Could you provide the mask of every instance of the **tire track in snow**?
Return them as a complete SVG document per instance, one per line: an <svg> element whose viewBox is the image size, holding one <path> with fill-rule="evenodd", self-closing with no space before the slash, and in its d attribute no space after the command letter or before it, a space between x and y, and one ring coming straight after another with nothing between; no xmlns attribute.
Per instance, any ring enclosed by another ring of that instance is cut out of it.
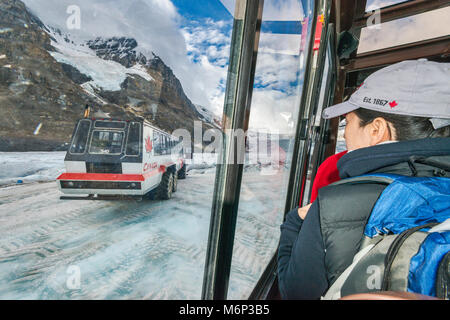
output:
<svg viewBox="0 0 450 320"><path fill-rule="evenodd" d="M60 279L63 269L70 265L77 265L95 257L121 243L107 236L109 231L152 223L154 219L157 225L176 215L176 211L181 209L183 205L174 205L175 212L163 212L162 207L165 203L155 201L151 202L128 202L74 201L64 202L64 208L60 207L57 191L55 187L43 188L41 192L28 185L25 191L17 197L21 203L15 206L17 212L9 212L9 217L24 208L28 209L39 197L46 202L48 211L57 211L52 215L45 215L41 221L30 226L19 219L13 223L9 220L9 226L15 231L9 231L5 228L0 227L0 232L6 231L0 242L0 270L3 263L19 260L30 254L33 264L27 268L17 269L10 273L9 285L18 290L23 285L32 282L34 287L47 287L41 293L40 298L47 294L70 298L106 298L110 295L114 296L114 291L123 291L127 288L132 291L133 283L137 282L142 275L149 272L146 264L138 264L143 252L146 261L159 261L171 251L186 258L197 258L203 253L201 249L186 244L181 240L175 241L170 234L165 236L160 232L154 235L150 232L147 240L132 248L127 247L109 256L108 265L113 266L109 271L108 279L92 279L93 286L87 286L82 290L75 292L69 292L54 279ZM1 210L14 202L9 199L18 194L8 196L2 192L3 204ZM91 237L94 229L97 238ZM53 188L53 196L47 191ZM76 206L71 206L69 202L76 203ZM167 269L170 265L162 265ZM149 293L143 292L142 297ZM41 198L42 193L47 194ZM0 214L0 219L5 217ZM26 213L22 219L26 219ZM28 199L24 194L29 195Z"/></svg>
<svg viewBox="0 0 450 320"><path fill-rule="evenodd" d="M196 299L200 297L214 179L212 175L190 175L187 180L179 180L179 188L170 201L59 201L60 194L55 183L34 184L0 189L0 299L13 297L39 299L141 299ZM261 213L268 200L254 192L256 199L251 196L240 205L235 245L230 286L250 290L263 269L264 259L271 257L270 246L275 247L268 234L274 234L279 226L273 223L272 211ZM81 273L81 288L76 290L69 290L66 285L68 266L79 266ZM246 188L251 191L253 185L261 186L261 177L248 179ZM265 189L279 192L280 185L270 182Z"/></svg>

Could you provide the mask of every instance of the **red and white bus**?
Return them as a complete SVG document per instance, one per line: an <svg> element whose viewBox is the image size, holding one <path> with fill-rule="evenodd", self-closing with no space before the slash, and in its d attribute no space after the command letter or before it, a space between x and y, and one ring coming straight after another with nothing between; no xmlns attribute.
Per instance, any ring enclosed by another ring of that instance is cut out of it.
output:
<svg viewBox="0 0 450 320"><path fill-rule="evenodd" d="M184 159L182 142L177 138L152 125L145 120L135 121L129 121L110 119L85 119L78 120L74 130L73 137L65 158L66 173L61 174L57 179L59 189L65 194L73 195L86 194L92 199L102 198L102 196L136 196L140 197L151 194L160 199L170 199L177 188L177 180L186 178L186 168ZM60 197L65 200L71 197Z"/></svg>

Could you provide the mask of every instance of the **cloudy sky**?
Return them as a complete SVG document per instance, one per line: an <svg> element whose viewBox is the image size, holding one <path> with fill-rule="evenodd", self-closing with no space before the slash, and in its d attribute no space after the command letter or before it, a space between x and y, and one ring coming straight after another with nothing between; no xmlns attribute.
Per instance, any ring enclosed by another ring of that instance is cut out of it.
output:
<svg viewBox="0 0 450 320"><path fill-rule="evenodd" d="M219 114L218 94L222 91L222 79L226 74L226 60L228 53L232 24L232 16L219 1L135 0L24 0L27 6L41 18L45 23L59 28L73 37L83 40L99 37L125 36L135 38L138 42L140 50L150 57L152 52L161 57L180 80L186 93L194 103L207 106L214 111ZM74 4L80 8L80 28L70 29L71 25L67 23L72 14L67 12ZM208 1L215 6L197 5ZM215 14L211 17L207 17L208 10ZM186 7L186 3L192 4Z"/></svg>
<svg viewBox="0 0 450 320"><path fill-rule="evenodd" d="M235 0L48 0L23 0L29 8L47 24L59 28L65 33L69 33L73 39L84 40L100 37L125 36L135 38L139 44L138 49L149 55L151 51L161 57L180 80L187 95L195 103L205 106L218 115L222 114L230 48ZM290 21L295 21L293 25L298 27L305 11L298 0L266 0L263 17L265 21L283 21L288 22L274 33L267 27L261 37L260 53L258 60L253 110L253 127L285 127L288 123L280 113L292 111L293 100L298 93L294 89L298 87L298 66L300 34L284 33L282 29L289 29ZM67 23L73 15L73 5L79 8L80 16L80 27L73 29L73 24Z"/></svg>
<svg viewBox="0 0 450 320"><path fill-rule="evenodd" d="M73 37L83 40L99 37L125 36L134 38L139 42L139 50L151 57L151 51L161 57L180 80L187 95L195 103L205 106L218 116L222 114L230 48L235 0L23 0L45 23L59 28ZM296 113L301 89L303 72L301 65L300 45L301 41L301 20L312 12L312 8L302 6L309 1L291 0L265 0L264 5L262 30L258 54L250 125L254 128L267 128L291 133L293 129L292 119ZM361 35L360 52L371 50L401 42L408 42L442 33L448 34L449 23L445 23L450 13L448 8L430 14L432 19L419 15L396 22L383 24L381 29L368 30L364 29ZM73 30L67 22L71 15L70 8L74 5L80 9L80 27ZM396 0L368 0L367 10L372 10L402 1Z"/></svg>

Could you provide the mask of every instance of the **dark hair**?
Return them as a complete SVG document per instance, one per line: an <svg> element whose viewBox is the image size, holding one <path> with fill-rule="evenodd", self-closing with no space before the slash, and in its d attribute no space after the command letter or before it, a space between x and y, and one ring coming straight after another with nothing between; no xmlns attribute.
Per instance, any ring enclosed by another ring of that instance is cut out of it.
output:
<svg viewBox="0 0 450 320"><path fill-rule="evenodd" d="M354 111L360 120L360 126L365 126L370 123L375 119L379 117L383 118L388 122L392 124L395 130L395 136L398 141L407 140L413 140L425 138L450 137L450 126L448 126L435 130L428 118L384 113L361 108Z"/></svg>

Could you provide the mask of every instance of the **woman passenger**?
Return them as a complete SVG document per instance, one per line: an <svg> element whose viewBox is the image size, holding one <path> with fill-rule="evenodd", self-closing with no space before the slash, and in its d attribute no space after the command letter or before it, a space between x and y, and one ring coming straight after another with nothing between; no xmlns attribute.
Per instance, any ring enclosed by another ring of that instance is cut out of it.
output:
<svg viewBox="0 0 450 320"><path fill-rule="evenodd" d="M351 97L348 101L325 109L323 117L327 119L345 115L346 121L345 136L348 152L339 160L337 165L341 179L372 173L388 173L406 176L431 177L436 176L450 177L450 93L450 63L439 63L421 59L412 61L404 61L379 70L368 77L364 83ZM352 262L354 255L358 252L366 223L374 204L385 187L384 185L367 183L358 185L332 185L321 188L316 199L308 210L296 208L287 213L286 220L281 226L281 236L278 257L278 276L280 293L284 299L320 299L337 278ZM425 161L416 162L418 158Z"/></svg>

